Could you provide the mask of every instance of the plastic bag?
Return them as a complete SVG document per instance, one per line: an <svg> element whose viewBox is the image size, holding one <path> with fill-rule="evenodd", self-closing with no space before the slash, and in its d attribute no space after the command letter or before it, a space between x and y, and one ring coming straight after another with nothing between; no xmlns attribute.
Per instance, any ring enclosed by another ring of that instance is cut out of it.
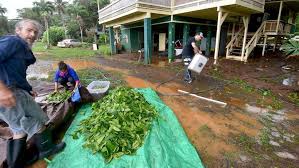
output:
<svg viewBox="0 0 299 168"><path fill-rule="evenodd" d="M71 97L71 101L75 103L76 102L80 102L81 101L81 97L79 89L79 88L78 86L75 90L75 92L73 93Z"/></svg>

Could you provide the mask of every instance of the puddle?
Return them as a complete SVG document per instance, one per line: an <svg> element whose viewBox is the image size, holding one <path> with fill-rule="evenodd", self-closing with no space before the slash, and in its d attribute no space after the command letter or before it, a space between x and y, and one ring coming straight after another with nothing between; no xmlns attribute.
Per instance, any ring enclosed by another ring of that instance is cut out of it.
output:
<svg viewBox="0 0 299 168"><path fill-rule="evenodd" d="M52 61L50 61L38 60L36 63L28 67L27 71L27 75L26 78L29 79L33 79L31 78L38 79L43 79L48 78L48 72L52 71L53 70Z"/></svg>
<svg viewBox="0 0 299 168"><path fill-rule="evenodd" d="M252 106L248 104L245 105L245 110L250 113L252 113L260 115L264 115L269 112L269 110L265 108L255 107L257 106Z"/></svg>
<svg viewBox="0 0 299 168"><path fill-rule="evenodd" d="M295 75L291 75L287 78L283 79L282 84L286 86L296 86L297 84L297 77Z"/></svg>
<svg viewBox="0 0 299 168"><path fill-rule="evenodd" d="M27 80L34 79L46 79L50 76L48 74L42 73L39 74L35 73L31 73L26 76Z"/></svg>
<svg viewBox="0 0 299 168"><path fill-rule="evenodd" d="M64 62L69 65L76 70L84 69L89 68L99 67L101 65L99 64L98 63L94 61L90 61L78 59L67 59L69 60L65 60ZM51 65L55 68L53 69L57 69L57 63L59 62L56 62Z"/></svg>
<svg viewBox="0 0 299 168"><path fill-rule="evenodd" d="M283 158L288 159L297 160L297 157L292 154L291 154L287 152L274 152L277 156Z"/></svg>

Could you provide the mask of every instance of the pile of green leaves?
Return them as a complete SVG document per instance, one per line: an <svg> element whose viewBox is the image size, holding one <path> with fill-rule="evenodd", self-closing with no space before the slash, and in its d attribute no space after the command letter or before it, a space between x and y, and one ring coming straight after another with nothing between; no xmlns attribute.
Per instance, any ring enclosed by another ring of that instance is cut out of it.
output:
<svg viewBox="0 0 299 168"><path fill-rule="evenodd" d="M48 95L46 100L50 103L57 103L66 101L67 99L71 97L72 93L71 91L66 91L62 92L54 92L49 95Z"/></svg>
<svg viewBox="0 0 299 168"><path fill-rule="evenodd" d="M100 152L107 162L110 162L113 158L118 158L126 154L134 154L137 150L144 142L144 140L150 129L152 121L159 115L155 108L146 101L142 94L130 88L122 87L118 87L110 92L109 94L100 101L92 104L92 114L86 119L81 122L78 128L73 135L73 139L77 139L80 134L83 134L85 139L85 143L82 147L90 149L94 153Z"/></svg>

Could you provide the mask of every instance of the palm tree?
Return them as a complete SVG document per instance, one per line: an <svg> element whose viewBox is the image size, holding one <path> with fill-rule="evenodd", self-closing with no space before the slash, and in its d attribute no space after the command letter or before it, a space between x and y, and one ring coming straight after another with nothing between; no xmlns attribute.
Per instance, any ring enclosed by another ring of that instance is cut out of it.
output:
<svg viewBox="0 0 299 168"><path fill-rule="evenodd" d="M63 19L63 15L65 12L66 4L67 6L68 2L64 2L63 0L55 0L54 2L56 9L58 13L61 18L62 22L65 32L65 39L67 35L67 32L64 17Z"/></svg>
<svg viewBox="0 0 299 168"><path fill-rule="evenodd" d="M3 16L7 11L7 10L4 6L3 8L0 4L0 15Z"/></svg>
<svg viewBox="0 0 299 168"><path fill-rule="evenodd" d="M50 47L49 38L49 30L48 19L50 14L52 14L55 9L54 4L53 6L52 2L47 1L43 0L40 0L40 2L33 2L33 6L34 4L33 10L40 14L42 17L43 15L44 23L45 21L45 25L47 32L47 45L48 49Z"/></svg>
<svg viewBox="0 0 299 168"><path fill-rule="evenodd" d="M86 15L88 13L84 6L80 5L78 4L80 3L75 3L77 4L69 5L68 9L67 9L70 14L74 14L76 19L78 23L80 28L81 42L83 42L83 28L84 24L83 20L81 16L84 15Z"/></svg>

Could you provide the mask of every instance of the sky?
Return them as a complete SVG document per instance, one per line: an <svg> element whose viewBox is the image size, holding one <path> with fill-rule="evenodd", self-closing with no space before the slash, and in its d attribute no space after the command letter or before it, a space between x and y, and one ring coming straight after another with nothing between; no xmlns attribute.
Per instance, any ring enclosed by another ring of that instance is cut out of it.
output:
<svg viewBox="0 0 299 168"><path fill-rule="evenodd" d="M19 9L31 7L33 6L33 2L38 1L40 0L0 0L0 2L1 6L6 8L7 9L7 13L3 14L9 19L13 19L17 18L18 14L17 13L17 9ZM64 1L70 2L73 0L66 0ZM53 2L55 0L48 0Z"/></svg>

